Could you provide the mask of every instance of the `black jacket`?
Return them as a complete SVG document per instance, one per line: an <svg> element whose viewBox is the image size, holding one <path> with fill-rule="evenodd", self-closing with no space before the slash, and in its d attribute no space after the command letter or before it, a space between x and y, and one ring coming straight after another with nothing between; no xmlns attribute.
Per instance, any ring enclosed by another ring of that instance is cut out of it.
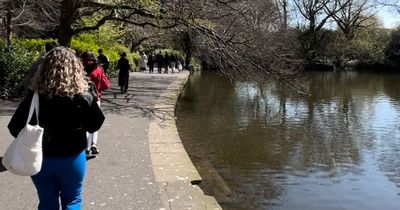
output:
<svg viewBox="0 0 400 210"><path fill-rule="evenodd" d="M109 61L108 57L103 54L100 54L98 57L98 61L100 65L101 65L105 72L108 70L109 66Z"/></svg>
<svg viewBox="0 0 400 210"><path fill-rule="evenodd" d="M86 136L86 132L95 132L100 128L105 118L102 112L91 94L87 92L75 95L74 97L60 96L56 96L52 97L40 94L39 97L39 125L44 128L43 141L43 156L71 156L79 153L86 149L87 145ZM8 125L9 131L15 138L25 125L28 115L31 101L34 93L31 90L21 103L17 109ZM33 125L37 124L35 113L29 123Z"/></svg>
<svg viewBox="0 0 400 210"><path fill-rule="evenodd" d="M151 66L155 64L156 60L155 56L152 54L151 53L148 57L148 65Z"/></svg>
<svg viewBox="0 0 400 210"><path fill-rule="evenodd" d="M156 61L157 65L162 65L164 61L164 56L161 54L156 54Z"/></svg>
<svg viewBox="0 0 400 210"><path fill-rule="evenodd" d="M129 60L127 58L123 57L122 57L118 60L118 68L120 69L119 74L129 74L130 67Z"/></svg>

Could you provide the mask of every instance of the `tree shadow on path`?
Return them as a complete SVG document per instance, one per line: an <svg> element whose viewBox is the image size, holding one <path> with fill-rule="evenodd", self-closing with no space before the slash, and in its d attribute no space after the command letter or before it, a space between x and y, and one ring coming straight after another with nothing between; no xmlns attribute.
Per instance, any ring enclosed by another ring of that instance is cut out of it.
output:
<svg viewBox="0 0 400 210"><path fill-rule="evenodd" d="M169 88L169 85L177 78L163 78L135 78L129 82L135 85L130 85L127 93L121 94L116 86L106 91L102 98L101 108L106 113L122 115L128 116L132 118L139 117L147 117L163 121L166 117L167 111L171 110L172 105L170 103L160 104L160 101L169 101L174 100L172 93L177 93L179 87Z"/></svg>

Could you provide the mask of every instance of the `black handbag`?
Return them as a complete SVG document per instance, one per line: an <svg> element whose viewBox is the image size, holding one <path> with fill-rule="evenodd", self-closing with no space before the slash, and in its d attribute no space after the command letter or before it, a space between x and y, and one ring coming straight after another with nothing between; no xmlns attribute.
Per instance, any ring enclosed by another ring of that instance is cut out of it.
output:
<svg viewBox="0 0 400 210"><path fill-rule="evenodd" d="M88 90L92 95L95 99L97 102L98 98L98 92L96 87L94 83L93 82L89 82L89 88Z"/></svg>

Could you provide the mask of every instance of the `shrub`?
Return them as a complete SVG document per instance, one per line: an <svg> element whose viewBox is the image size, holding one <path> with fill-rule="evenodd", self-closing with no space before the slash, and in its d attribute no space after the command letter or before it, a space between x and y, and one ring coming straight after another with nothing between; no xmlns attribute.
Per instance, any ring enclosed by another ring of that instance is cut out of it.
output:
<svg viewBox="0 0 400 210"><path fill-rule="evenodd" d="M14 43L15 47L20 48L22 48L39 53L43 52L45 51L45 47L44 47L46 43L53 42L57 40L51 39L14 39Z"/></svg>
<svg viewBox="0 0 400 210"><path fill-rule="evenodd" d="M39 51L36 51L25 48L19 46L19 44L15 44L13 48L7 48L6 44L4 40L0 40L0 98L13 98L22 96L24 92L25 80L28 71L30 67L38 58L40 54Z"/></svg>
<svg viewBox="0 0 400 210"><path fill-rule="evenodd" d="M400 65L400 28L399 28L395 30L390 34L390 40L387 48L385 52L386 57L389 62L391 62L396 65Z"/></svg>
<svg viewBox="0 0 400 210"><path fill-rule="evenodd" d="M383 63L385 60L385 51L388 45L389 41L389 33L383 29L367 28L368 29L361 30L353 39L349 41L344 38L344 36L337 36L336 45L334 48L338 53L343 55L346 59L354 59L367 61L377 63Z"/></svg>

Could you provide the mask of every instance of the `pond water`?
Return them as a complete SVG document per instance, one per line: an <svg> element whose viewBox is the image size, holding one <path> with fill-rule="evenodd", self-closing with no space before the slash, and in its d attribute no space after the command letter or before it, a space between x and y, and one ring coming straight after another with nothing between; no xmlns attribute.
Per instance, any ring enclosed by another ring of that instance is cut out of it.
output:
<svg viewBox="0 0 400 210"><path fill-rule="evenodd" d="M261 87L251 83L232 83L224 77L216 73L206 73L202 72L192 76L179 102L177 110L177 128L185 147L204 180L201 185L205 192L215 196L224 209L241 210L378 210L400 210L400 75L347 72L305 72L311 95L302 95L273 81Z"/></svg>

